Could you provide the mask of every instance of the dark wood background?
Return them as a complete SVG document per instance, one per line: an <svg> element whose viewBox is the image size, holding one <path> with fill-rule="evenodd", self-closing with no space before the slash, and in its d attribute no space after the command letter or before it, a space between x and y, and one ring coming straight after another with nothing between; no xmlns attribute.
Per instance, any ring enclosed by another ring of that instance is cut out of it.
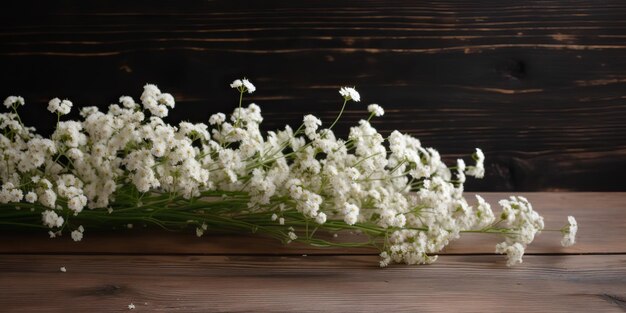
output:
<svg viewBox="0 0 626 313"><path fill-rule="evenodd" d="M297 125L305 113L314 112L328 125L340 107L338 87L353 84L362 94L362 103L352 103L338 130L343 134L364 115L367 103L380 103L388 113L373 124L385 134L396 128L419 137L425 145L436 147L449 161L472 152L474 147L482 147L487 155L487 176L484 180L468 182L468 189L489 191L580 190L624 191L626 175L626 1L192 1L97 1L15 1L0 4L0 97L18 93L27 99L22 118L43 132L49 132L55 120L45 109L48 99L55 97L69 98L77 105L107 105L123 94L138 97L144 84L150 82L173 94L178 101L169 121L186 120L205 123L212 112L233 110L237 96L227 87L230 80L247 75L259 90L246 100L258 103L264 111L266 129L275 129L286 123Z"/></svg>

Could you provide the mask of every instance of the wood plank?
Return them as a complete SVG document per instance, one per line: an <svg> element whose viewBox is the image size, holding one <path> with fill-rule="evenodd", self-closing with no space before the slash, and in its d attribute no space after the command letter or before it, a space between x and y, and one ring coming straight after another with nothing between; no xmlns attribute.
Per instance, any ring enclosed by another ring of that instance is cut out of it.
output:
<svg viewBox="0 0 626 313"><path fill-rule="evenodd" d="M468 190L504 191L509 190L540 191L565 190L626 191L620 178L626 176L626 57L626 29L624 1L526 1L523 6L513 0L468 2L431 1L423 4L412 1L265 1L253 4L248 1L189 1L183 6L164 1L137 1L115 5L106 0L43 3L27 0L0 3L0 66L5 74L0 77L0 97L15 93L25 97L30 106L22 119L46 133L56 124L42 104L54 96L70 98L77 105L107 105L123 94L138 96L145 82L153 82L176 96L179 108L173 111L171 121L185 120L206 122L210 113L233 110L236 100L226 83L245 74L256 83L259 91L247 99L263 106L266 130L300 123L303 115L314 111L327 125L339 110L337 87L347 84L358 86L364 102L384 105L388 115L373 122L384 134L395 128L419 137L424 144L438 148L449 163L481 146L487 154L487 177L481 181L468 181ZM364 116L365 105L351 106L343 120L334 128L342 134Z"/></svg>
<svg viewBox="0 0 626 313"><path fill-rule="evenodd" d="M0 258L0 304L5 312L80 312L92 310L113 311L128 311L127 305L134 303L136 312L176 311L191 312L321 312L335 311L348 312L523 312L624 312L626 308L626 255L587 256L526 256L523 265L507 269L502 258L491 256L445 256L431 266L394 266L384 269L377 268L375 256L311 256L307 257L229 256L77 256L5 255ZM61 266L67 267L65 273L58 271Z"/></svg>
<svg viewBox="0 0 626 313"><path fill-rule="evenodd" d="M170 233L138 229L100 233L91 232L87 229L83 241L76 243L67 236L50 240L45 233L5 233L2 237L6 239L0 246L0 253L54 253L141 254L239 254L243 255L260 254L288 255L293 254L376 254L373 249L316 248L297 244L283 245L275 240L256 236L210 235L200 238L190 233ZM523 193L546 219L546 228L559 229L565 222L567 216L572 215L577 218L579 225L578 243L572 247L566 248L560 247L560 233L545 232L537 237L526 252L530 254L626 253L626 193ZM493 253L495 244L501 239L495 236L472 234L465 234L461 239L452 243L442 254L478 254ZM495 206L498 199L507 197L509 193L484 193L483 196ZM348 240L364 240L358 235L342 234L339 239Z"/></svg>

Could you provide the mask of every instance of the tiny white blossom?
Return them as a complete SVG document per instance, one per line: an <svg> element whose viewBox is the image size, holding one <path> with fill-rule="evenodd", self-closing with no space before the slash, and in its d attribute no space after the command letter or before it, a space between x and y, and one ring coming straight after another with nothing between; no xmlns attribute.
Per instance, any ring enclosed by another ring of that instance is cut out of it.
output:
<svg viewBox="0 0 626 313"><path fill-rule="evenodd" d="M289 233L288 231L288 236L291 241L295 240L299 237L292 231L290 231Z"/></svg>
<svg viewBox="0 0 626 313"><path fill-rule="evenodd" d="M231 88L239 88L243 86L243 82L239 79L238 79L234 81L230 85Z"/></svg>
<svg viewBox="0 0 626 313"><path fill-rule="evenodd" d="M161 93L157 98L157 102L158 102L171 108L174 108L175 106L175 101L172 95L168 93Z"/></svg>
<svg viewBox="0 0 626 313"><path fill-rule="evenodd" d="M137 105L132 97L126 96L122 96L119 98L119 102L125 107L131 109L133 109L137 107Z"/></svg>
<svg viewBox="0 0 626 313"><path fill-rule="evenodd" d="M310 114L305 116L304 115L303 124L305 127L305 133L310 139L314 139L316 131L317 131L318 127L322 125L322 121L318 118L313 115Z"/></svg>
<svg viewBox="0 0 626 313"><path fill-rule="evenodd" d="M209 123L212 125L219 125L223 123L226 119L226 116L222 113L218 113L211 115L209 119Z"/></svg>
<svg viewBox="0 0 626 313"><path fill-rule="evenodd" d="M77 242L82 240L83 236L83 232L82 232L78 230L75 230L71 232L71 236L73 240Z"/></svg>
<svg viewBox="0 0 626 313"><path fill-rule="evenodd" d="M323 224L325 223L327 219L327 215L325 213L321 212L319 212L315 219L318 224Z"/></svg>
<svg viewBox="0 0 626 313"><path fill-rule="evenodd" d="M485 173L484 163L485 157L481 149L477 148L476 147L476 151L473 156L476 162L476 164L477 165L468 167L466 174L477 178L483 178Z"/></svg>
<svg viewBox="0 0 626 313"><path fill-rule="evenodd" d="M49 101L47 109L52 113L56 113L61 115L65 115L69 113L70 112L73 105L69 100L60 100L59 98L55 98Z"/></svg>
<svg viewBox="0 0 626 313"><path fill-rule="evenodd" d="M354 225L357 221L359 215L360 209L356 205L349 203L345 203L343 209L344 218L344 222L349 225Z"/></svg>
<svg viewBox="0 0 626 313"><path fill-rule="evenodd" d="M37 194L31 191L25 195L25 200L30 203L33 203L37 201Z"/></svg>
<svg viewBox="0 0 626 313"><path fill-rule="evenodd" d="M25 103L24 98L20 96L10 96L5 99L3 104L4 104L5 107L10 108L13 106L23 106Z"/></svg>
<svg viewBox="0 0 626 313"><path fill-rule="evenodd" d="M351 87L342 87L339 92L346 100L351 100L356 102L360 102L360 95L356 90L355 88Z"/></svg>
<svg viewBox="0 0 626 313"><path fill-rule="evenodd" d="M465 176L466 165L463 159L457 159L457 177L458 181L462 184L463 183L466 181L466 174Z"/></svg>
<svg viewBox="0 0 626 313"><path fill-rule="evenodd" d="M129 311L130 310L133 310L137 307L132 303L131 302L128 306Z"/></svg>
<svg viewBox="0 0 626 313"><path fill-rule="evenodd" d="M66 267L62 266L61 268L60 266L60 271L64 273L67 272L67 271Z"/></svg>
<svg viewBox="0 0 626 313"><path fill-rule="evenodd" d="M238 79L234 81L230 85L231 88L237 89L241 92L245 92L246 91L250 94L254 92L256 88L248 79L244 78L245 79Z"/></svg>
<svg viewBox="0 0 626 313"><path fill-rule="evenodd" d="M391 262L392 261L390 256L389 255L386 251L383 251L380 255L381 259L379 263L380 267L387 267Z"/></svg>
<svg viewBox="0 0 626 313"><path fill-rule="evenodd" d="M369 112L375 116L379 117L384 115L384 109L380 106L377 104L369 104L367 110L368 108L368 112Z"/></svg>
<svg viewBox="0 0 626 313"><path fill-rule="evenodd" d="M578 228L577 222L573 216L568 216L568 224L563 230L563 237L561 241L562 246L567 247L574 245Z"/></svg>
<svg viewBox="0 0 626 313"><path fill-rule="evenodd" d="M256 89L256 88L249 80L244 78L242 81L243 84L246 89L246 90L249 94L253 93Z"/></svg>
<svg viewBox="0 0 626 313"><path fill-rule="evenodd" d="M57 213L51 210L47 210L43 212L42 213L42 220L44 225L50 227L48 228L60 227L62 226L64 222L64 218L60 216L57 215Z"/></svg>
<svg viewBox="0 0 626 313"><path fill-rule="evenodd" d="M525 247L519 243L515 243L511 245L505 242L496 245L496 253L501 254L507 254L507 266L512 266L523 262L522 258L524 254Z"/></svg>

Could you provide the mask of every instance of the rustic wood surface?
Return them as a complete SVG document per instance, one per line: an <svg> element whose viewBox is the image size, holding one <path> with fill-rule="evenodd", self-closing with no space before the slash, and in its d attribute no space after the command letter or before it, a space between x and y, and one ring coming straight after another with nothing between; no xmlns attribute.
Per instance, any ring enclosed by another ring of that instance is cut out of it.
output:
<svg viewBox="0 0 626 313"><path fill-rule="evenodd" d="M434 265L419 267L397 266L385 269L376 268L376 256L87 256L53 256L12 255L0 257L0 296L3 312L128 312L128 304L133 303L137 308L131 312L457 312L623 312L626 308L626 255L542 256L527 256L522 266L509 269L496 256L444 256ZM58 271L60 266L66 266L66 273Z"/></svg>
<svg viewBox="0 0 626 313"><path fill-rule="evenodd" d="M425 145L436 147L450 160L467 155L476 147L482 147L488 155L486 180L468 182L468 190L501 191L513 190L532 191L574 190L585 191L626 191L626 61L626 2L618 0L532 1L360 1L237 1L227 0L163 1L44 1L22 0L0 2L0 97L18 93L27 98L24 121L48 133L56 120L46 112L44 103L55 96L69 98L79 105L107 105L123 94L138 96L144 83L153 82L179 99L171 120L206 121L210 113L232 110L237 99L226 83L245 74L255 82L259 91L245 100L260 103L265 115L265 129L276 129L285 123L298 124L305 113L316 112L327 125L339 110L338 86L356 84L364 103L352 104L337 130L342 133L364 116L365 104L378 103L386 107L386 116L373 124L385 134L396 128L419 137Z"/></svg>
<svg viewBox="0 0 626 313"><path fill-rule="evenodd" d="M3 233L0 248L0 306L3 312L69 312L96 311L113 312L128 311L128 304L134 304L137 312L458 312L626 312L626 193L527 193L528 197L547 220L547 228L559 228L567 215L575 215L580 225L578 245L567 249L559 247L559 235L542 233L529 249L522 265L507 269L503 256L493 256L495 240L469 236L452 244L434 265L422 266L395 265L384 269L377 268L378 258L373 250L319 250L295 246L283 247L263 238L234 236L207 236L196 239L193 234L175 234L140 231L117 234L94 234L86 232L83 242L75 243L66 237L51 240L44 236ZM486 193L485 197L492 202L506 195L499 193Z"/></svg>

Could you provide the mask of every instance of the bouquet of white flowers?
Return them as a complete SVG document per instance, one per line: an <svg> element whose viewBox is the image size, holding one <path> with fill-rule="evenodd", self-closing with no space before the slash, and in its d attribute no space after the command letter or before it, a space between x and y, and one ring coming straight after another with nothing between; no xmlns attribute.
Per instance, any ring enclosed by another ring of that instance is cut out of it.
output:
<svg viewBox="0 0 626 313"><path fill-rule="evenodd" d="M466 232L502 235L504 241L496 245L495 252L507 255L509 265L521 263L525 248L544 227L543 219L522 196L500 201L501 212L496 215L480 195L472 205L462 196L466 176L481 178L484 174L484 155L478 148L472 156L475 162L469 166L460 158L454 167L446 167L435 149L423 147L418 139L394 130L386 139L371 126L370 119L384 115L384 110L374 103L368 106L369 116L350 129L347 139L336 138L333 129L349 101L360 102L360 94L353 88L345 87L338 90L344 101L340 112L329 128L322 128L322 121L313 115L305 115L302 126L295 130L289 127L263 135L259 128L263 119L258 105L241 106L244 94L255 92L255 86L247 79L237 79L230 86L238 91L239 105L229 117L220 112L209 117L208 124L182 122L173 127L162 120L175 105L174 97L150 84L146 85L138 103L128 96L119 97L120 104L111 104L105 114L96 107L85 107L80 110L82 121L60 120L72 107L71 101L55 98L48 103L48 110L57 115L57 126L50 138L45 138L23 124L17 112L25 99L13 96L6 98L4 104L11 112L0 114L0 180L0 226L44 228L52 238L69 231L74 241L80 241L86 228L105 228L142 222L173 230L194 229L198 237L209 231L255 232L274 237L287 243L296 241L318 246L372 246L380 249L381 267L396 262L423 264L435 261L437 252ZM336 234L343 231L358 231L370 239L363 242L344 242L322 234ZM577 224L571 215L562 230L564 247L574 244Z"/></svg>

